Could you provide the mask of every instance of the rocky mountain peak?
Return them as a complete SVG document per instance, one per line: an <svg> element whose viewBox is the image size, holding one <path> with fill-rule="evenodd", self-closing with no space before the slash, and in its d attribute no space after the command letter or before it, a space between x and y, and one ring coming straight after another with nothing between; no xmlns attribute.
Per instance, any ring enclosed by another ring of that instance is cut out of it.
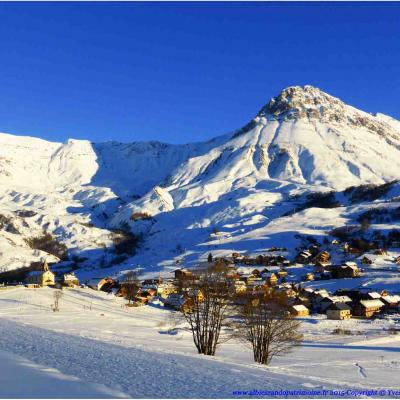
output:
<svg viewBox="0 0 400 400"><path fill-rule="evenodd" d="M331 117L335 117L344 112L346 106L342 101L328 94L313 86L308 85L304 86L293 86L282 90L278 96L272 98L267 105L263 107L258 116L264 116L268 115L274 118L294 119L303 118L316 118Z"/></svg>
<svg viewBox="0 0 400 400"><path fill-rule="evenodd" d="M361 111L346 104L341 100L330 95L317 88L310 85L303 86L292 86L282 90L278 96L272 98L259 112L256 119L263 118L270 120L288 121L301 119L310 121L315 120L319 122L333 125L338 124L352 127L365 128L382 136L395 137L399 136L398 131L393 126L383 119Z"/></svg>

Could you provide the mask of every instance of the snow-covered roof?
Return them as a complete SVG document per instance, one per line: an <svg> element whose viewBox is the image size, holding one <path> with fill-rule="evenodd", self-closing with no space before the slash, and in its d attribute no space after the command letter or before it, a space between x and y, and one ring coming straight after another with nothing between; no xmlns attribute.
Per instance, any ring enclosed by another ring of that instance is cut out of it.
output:
<svg viewBox="0 0 400 400"><path fill-rule="evenodd" d="M380 299L382 297L379 293L375 292L369 292L368 295L373 299Z"/></svg>
<svg viewBox="0 0 400 400"><path fill-rule="evenodd" d="M382 299L383 300L388 303L395 304L400 302L400 296L398 295L389 295L387 296L383 296Z"/></svg>
<svg viewBox="0 0 400 400"><path fill-rule="evenodd" d="M305 306L301 304L299 305L294 305L292 306L294 310L295 309L297 311L308 311L308 308Z"/></svg>
<svg viewBox="0 0 400 400"><path fill-rule="evenodd" d="M342 303L347 303L352 302L352 299L350 297L346 296L342 295L344 296L330 296L324 299L323 301L330 300L335 303L341 302Z"/></svg>
<svg viewBox="0 0 400 400"><path fill-rule="evenodd" d="M68 273L63 275L64 280L77 280L77 278L75 274L73 273Z"/></svg>
<svg viewBox="0 0 400 400"><path fill-rule="evenodd" d="M349 263L345 263L341 268L345 269L346 268L351 268L353 270L358 270L358 267L356 263L350 262Z"/></svg>
<svg viewBox="0 0 400 400"><path fill-rule="evenodd" d="M384 303L382 301L378 300L362 300L361 299L360 304L367 308L376 307L383 307L384 305Z"/></svg>
<svg viewBox="0 0 400 400"><path fill-rule="evenodd" d="M352 267L353 266L357 267L357 263L352 261L348 261L344 263L344 265Z"/></svg>

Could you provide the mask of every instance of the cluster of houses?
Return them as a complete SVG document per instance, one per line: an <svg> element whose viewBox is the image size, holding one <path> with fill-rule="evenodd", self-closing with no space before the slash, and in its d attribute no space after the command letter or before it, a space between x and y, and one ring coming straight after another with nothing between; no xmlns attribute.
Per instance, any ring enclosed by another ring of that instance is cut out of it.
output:
<svg viewBox="0 0 400 400"><path fill-rule="evenodd" d="M345 289L337 290L333 295L324 289L302 288L292 299L293 304L292 313L297 316L303 316L315 313L326 314L328 319L346 320L352 317L357 317L370 318L383 313L400 312L400 295L391 295L385 291L380 293L364 289L344 290Z"/></svg>
<svg viewBox="0 0 400 400"><path fill-rule="evenodd" d="M288 312L297 317L304 317L314 313L325 314L328 319L343 320L353 318L371 318L383 313L400 312L400 296L390 294L385 291L381 293L365 290L339 290L332 294L326 290L300 287L303 282L324 279L337 279L356 278L360 276L361 271L356 262L350 261L339 264L332 264L329 252L325 250L321 251L318 246L314 245L299 251L292 262L281 254L287 249L275 248L266 254L251 256L244 256L239 253L232 253L231 257L214 259L209 255L208 264L222 263L226 272L226 279L232 298L240 298L241 294L260 292L272 289L284 299ZM201 300L202 293L181 283L190 280L195 276L193 272L185 268L175 269L173 278L163 278L147 279L137 283L137 287L133 298L129 298L129 302L136 306L143 305L156 299L166 306L175 310L190 307L195 297ZM25 279L26 286L31 287L47 286L62 287L75 287L80 285L78 278L71 272L56 276L45 261L41 269L27 273ZM100 277L85 282L90 289L111 292L120 297L128 297L125 284L110 277ZM302 276L293 277L291 267L297 264L307 265ZM373 264L373 258L367 254L358 259L362 265ZM385 251L378 248L373 254L384 255ZM400 266L400 256L393 261Z"/></svg>

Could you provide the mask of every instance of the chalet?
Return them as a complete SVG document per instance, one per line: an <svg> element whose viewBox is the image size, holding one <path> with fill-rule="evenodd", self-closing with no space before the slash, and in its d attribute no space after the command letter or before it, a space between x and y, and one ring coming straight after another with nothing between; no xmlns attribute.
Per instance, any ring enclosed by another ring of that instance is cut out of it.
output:
<svg viewBox="0 0 400 400"><path fill-rule="evenodd" d="M143 296L138 295L136 296L135 296L133 300L134 300L134 304L137 305L142 305L147 304L149 299L147 298L149 297Z"/></svg>
<svg viewBox="0 0 400 400"><path fill-rule="evenodd" d="M296 317L302 317L307 316L310 314L309 310L305 305L301 304L297 304L290 307L290 314Z"/></svg>
<svg viewBox="0 0 400 400"><path fill-rule="evenodd" d="M175 279L180 280L184 280L193 278L193 273L187 269L186 268L182 268L174 271L174 273Z"/></svg>
<svg viewBox="0 0 400 400"><path fill-rule="evenodd" d="M109 291L110 291L112 287L116 284L115 280L110 277L105 277L107 278L94 278L88 281L87 282L87 286L94 290Z"/></svg>
<svg viewBox="0 0 400 400"><path fill-rule="evenodd" d="M310 295L309 300L314 310L319 310L320 308L320 304L322 301L324 299L328 297L329 297L329 293L324 289L314 290Z"/></svg>
<svg viewBox="0 0 400 400"><path fill-rule="evenodd" d="M229 281L236 281L240 279L240 274L236 271L228 271L226 274L226 279Z"/></svg>
<svg viewBox="0 0 400 400"><path fill-rule="evenodd" d="M288 285L281 285L274 290L277 291L275 292L284 294L286 298L292 298L296 297L297 293L296 292L291 285L287 284Z"/></svg>
<svg viewBox="0 0 400 400"><path fill-rule="evenodd" d="M277 273L278 277L281 278L285 278L288 274L287 270L283 268L281 268Z"/></svg>
<svg viewBox="0 0 400 400"><path fill-rule="evenodd" d="M333 305L337 303L350 304L352 303L352 299L347 296L329 296L324 298L320 301L318 309L323 312Z"/></svg>
<svg viewBox="0 0 400 400"><path fill-rule="evenodd" d="M147 297L148 299L152 299L153 297L157 295L157 290L151 288L147 289L145 289L141 288L140 290L139 288L139 294L144 297Z"/></svg>
<svg viewBox="0 0 400 400"><path fill-rule="evenodd" d="M367 265L371 265L373 261L369 258L367 256L363 256L365 257L362 257L361 262L362 264Z"/></svg>
<svg viewBox="0 0 400 400"><path fill-rule="evenodd" d="M252 274L241 274L240 279L242 281L248 284L249 283L252 281L253 281L258 278Z"/></svg>
<svg viewBox="0 0 400 400"><path fill-rule="evenodd" d="M259 270L258 269L254 269L251 273L252 275L258 278L261 277L261 274Z"/></svg>
<svg viewBox="0 0 400 400"><path fill-rule="evenodd" d="M310 272L309 272L302 278L306 281L313 281L314 279L314 274Z"/></svg>
<svg viewBox="0 0 400 400"><path fill-rule="evenodd" d="M341 320L346 320L351 318L351 308L348 304L340 302L336 302L329 306L326 310L326 314L328 319Z"/></svg>
<svg viewBox="0 0 400 400"><path fill-rule="evenodd" d="M384 303L386 309L396 309L398 306L400 302L400 296L398 295L385 295L387 296L382 296L380 300Z"/></svg>
<svg viewBox="0 0 400 400"><path fill-rule="evenodd" d="M310 261L312 256L311 252L307 250L303 250L296 256L295 261L297 263L302 264L306 263Z"/></svg>
<svg viewBox="0 0 400 400"><path fill-rule="evenodd" d="M176 293L177 293L178 289L178 287L172 282L166 281L161 283L156 286L157 294L163 297L166 297L171 294Z"/></svg>
<svg viewBox="0 0 400 400"><path fill-rule="evenodd" d="M243 255L237 252L233 252L232 255L232 257L234 261L238 261L243 258Z"/></svg>
<svg viewBox="0 0 400 400"><path fill-rule="evenodd" d="M161 299L161 300L164 305L164 306L172 308L176 310L180 310L183 305L185 304L186 300L185 295L176 293L172 293L167 296L166 297Z"/></svg>
<svg viewBox="0 0 400 400"><path fill-rule="evenodd" d="M142 282L142 287L150 287L155 288L160 284L164 282L164 279L161 277L154 279L147 279L143 281Z"/></svg>
<svg viewBox="0 0 400 400"><path fill-rule="evenodd" d="M299 297L302 299L311 299L313 295L314 291L312 288L302 288L299 293Z"/></svg>
<svg viewBox="0 0 400 400"><path fill-rule="evenodd" d="M62 280L62 284L65 286L72 287L81 285L80 284L79 280L77 277L74 272L70 272L70 273L63 274Z"/></svg>
<svg viewBox="0 0 400 400"><path fill-rule="evenodd" d="M178 310L189 311L192 307L193 309L193 300L186 294L173 293L164 299L162 299L164 306L172 308L176 310Z"/></svg>
<svg viewBox="0 0 400 400"><path fill-rule="evenodd" d="M317 303L323 300L324 298L329 297L329 293L328 292L326 289L316 289L318 290L314 290L311 295L311 298L315 300Z"/></svg>
<svg viewBox="0 0 400 400"><path fill-rule="evenodd" d="M355 315L369 318L380 312L384 306L383 302L379 300L360 300L358 304L354 307L354 313Z"/></svg>
<svg viewBox="0 0 400 400"><path fill-rule="evenodd" d="M204 300L204 296L203 292L199 289L189 289L188 293L187 291L187 296L192 299L196 298L197 300L197 301L201 302Z"/></svg>
<svg viewBox="0 0 400 400"><path fill-rule="evenodd" d="M356 263L352 262L348 262L343 265L334 267L332 271L337 278L354 278L359 276L360 275L360 271Z"/></svg>
<svg viewBox="0 0 400 400"><path fill-rule="evenodd" d="M247 288L245 282L238 280L234 280L230 285L230 289L233 294L237 294L246 292Z"/></svg>
<svg viewBox="0 0 400 400"><path fill-rule="evenodd" d="M257 278L248 282L247 283L247 289L251 291L265 289L267 283L266 282L266 281L260 278Z"/></svg>
<svg viewBox="0 0 400 400"><path fill-rule="evenodd" d="M44 262L43 267L43 269L38 271L30 271L27 275L25 281L26 284L30 285L47 286L54 285L55 283L55 273L51 272L48 266L47 262Z"/></svg>
<svg viewBox="0 0 400 400"><path fill-rule="evenodd" d="M374 255L387 255L387 251L385 249L381 248L379 249L378 249L374 251Z"/></svg>
<svg viewBox="0 0 400 400"><path fill-rule="evenodd" d="M276 274L271 272L267 272L262 274L261 277L268 285L272 286L277 284L278 278Z"/></svg>
<svg viewBox="0 0 400 400"><path fill-rule="evenodd" d="M315 263L321 265L325 265L329 264L330 259L330 255L327 251L323 251L319 253L318 253L315 258Z"/></svg>

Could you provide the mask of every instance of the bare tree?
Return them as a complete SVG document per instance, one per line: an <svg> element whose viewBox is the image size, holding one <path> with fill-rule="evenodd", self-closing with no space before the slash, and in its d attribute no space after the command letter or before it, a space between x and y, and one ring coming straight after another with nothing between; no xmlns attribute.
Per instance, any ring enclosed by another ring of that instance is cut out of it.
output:
<svg viewBox="0 0 400 400"><path fill-rule="evenodd" d="M248 296L244 299L243 304L238 307L238 311L239 323L237 327L236 336L251 346L255 361L262 364L269 365L273 357L281 355L290 352L295 345L301 342L303 337L299 332L300 322L295 320L285 309L282 298L276 296L272 290L264 293L259 293Z"/></svg>
<svg viewBox="0 0 400 400"><path fill-rule="evenodd" d="M213 266L204 270L196 271L191 279L185 281L186 289L186 302L181 308L182 314L189 325L195 346L200 354L211 355L215 355L218 346L223 339L220 332L227 321L229 301L228 295L229 289L226 278L226 270L220 266Z"/></svg>
<svg viewBox="0 0 400 400"><path fill-rule="evenodd" d="M63 294L61 290L56 290L55 292L54 290L53 297L54 303L52 307L52 309L54 312L59 311L59 302Z"/></svg>
<svg viewBox="0 0 400 400"><path fill-rule="evenodd" d="M138 292L140 287L140 283L136 273L135 271L129 271L129 272L125 274L124 279L122 283L122 286L125 292L125 298L129 301L129 306L136 296Z"/></svg>

